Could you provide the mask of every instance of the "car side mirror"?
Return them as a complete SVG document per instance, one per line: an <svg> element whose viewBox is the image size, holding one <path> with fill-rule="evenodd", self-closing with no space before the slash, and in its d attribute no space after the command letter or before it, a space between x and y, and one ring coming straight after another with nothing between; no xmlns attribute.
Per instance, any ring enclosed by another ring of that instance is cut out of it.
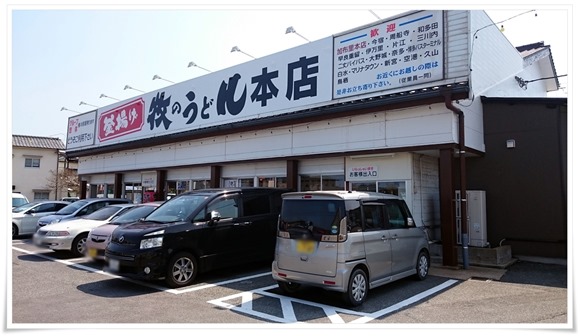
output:
<svg viewBox="0 0 580 336"><path fill-rule="evenodd" d="M206 217L206 218L211 226L211 224L216 224L221 218L221 213L220 215L219 211L214 210L210 212L212 213L207 214Z"/></svg>
<svg viewBox="0 0 580 336"><path fill-rule="evenodd" d="M211 212L211 220L216 222L220 220L221 219L221 215L217 210L216 212L215 210Z"/></svg>

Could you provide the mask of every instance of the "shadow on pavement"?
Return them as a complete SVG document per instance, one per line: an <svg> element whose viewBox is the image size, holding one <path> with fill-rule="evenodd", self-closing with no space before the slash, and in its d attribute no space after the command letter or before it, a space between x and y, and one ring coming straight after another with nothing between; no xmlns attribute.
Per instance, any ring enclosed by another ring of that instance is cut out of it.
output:
<svg viewBox="0 0 580 336"><path fill-rule="evenodd" d="M518 261L507 269L507 272L501 277L500 282L506 282L524 284L528 284L563 288L567 288L567 265L550 264L524 261Z"/></svg>

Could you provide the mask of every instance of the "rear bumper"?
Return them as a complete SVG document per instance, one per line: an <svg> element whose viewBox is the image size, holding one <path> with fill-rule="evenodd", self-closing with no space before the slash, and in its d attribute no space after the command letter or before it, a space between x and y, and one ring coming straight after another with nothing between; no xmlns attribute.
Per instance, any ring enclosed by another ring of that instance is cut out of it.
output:
<svg viewBox="0 0 580 336"><path fill-rule="evenodd" d="M341 263L337 264L337 271L335 276L331 277L298 272L290 270L282 269L278 267L277 261L272 262L272 276L275 281L293 282L299 284L323 288L329 290L341 292L346 292L350 275L355 264L347 264Z"/></svg>
<svg viewBox="0 0 580 336"><path fill-rule="evenodd" d="M33 237L33 243L37 246L54 250L71 250L72 244L74 237L70 236L60 237L56 237L39 236L35 234Z"/></svg>

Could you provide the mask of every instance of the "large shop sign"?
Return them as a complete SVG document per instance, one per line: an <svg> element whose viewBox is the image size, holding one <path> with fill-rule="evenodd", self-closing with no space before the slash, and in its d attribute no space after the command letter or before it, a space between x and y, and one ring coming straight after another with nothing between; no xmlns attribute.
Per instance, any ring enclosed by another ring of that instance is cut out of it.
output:
<svg viewBox="0 0 580 336"><path fill-rule="evenodd" d="M275 54L176 84L152 92L146 93L136 99L128 100L98 109L97 135L94 146L106 145L159 136L271 116L320 105L332 99L331 85L332 69L332 38L328 37ZM88 143L69 143L68 149L87 147Z"/></svg>
<svg viewBox="0 0 580 336"><path fill-rule="evenodd" d="M359 95L378 94L398 89L402 87L441 80L444 76L443 11L419 11L382 23L335 37L329 37L219 71L176 84L92 111L92 122L89 126L89 114L77 118L82 128L77 127L73 118L69 119L67 150L115 144L125 142L262 118L328 105L334 100Z"/></svg>
<svg viewBox="0 0 580 336"><path fill-rule="evenodd" d="M392 89L444 79L443 65L444 60L443 11L422 11L343 35L334 38L334 69L333 98L337 99L347 97Z"/></svg>

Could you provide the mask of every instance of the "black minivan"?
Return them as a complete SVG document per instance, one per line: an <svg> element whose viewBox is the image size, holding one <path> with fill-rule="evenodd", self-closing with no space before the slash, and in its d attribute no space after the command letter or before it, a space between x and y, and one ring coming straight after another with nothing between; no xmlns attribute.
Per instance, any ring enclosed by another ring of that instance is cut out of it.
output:
<svg viewBox="0 0 580 336"><path fill-rule="evenodd" d="M188 192L175 196L161 205L146 217L136 222L115 229L105 251L106 271L136 279L149 280L165 279L168 286L173 288L186 286L192 284L198 274L215 269L252 262L273 260L276 240L276 228L282 200L281 195L290 190L284 189L254 187L256 188L239 188L205 189Z"/></svg>

